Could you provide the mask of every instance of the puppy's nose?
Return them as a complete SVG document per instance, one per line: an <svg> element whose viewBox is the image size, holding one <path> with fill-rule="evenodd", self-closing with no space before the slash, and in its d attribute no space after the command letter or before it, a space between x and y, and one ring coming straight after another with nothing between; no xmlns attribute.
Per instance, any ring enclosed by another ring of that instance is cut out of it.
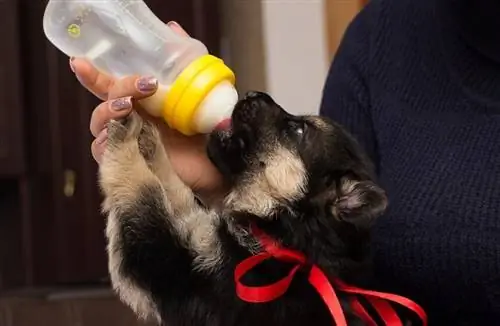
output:
<svg viewBox="0 0 500 326"><path fill-rule="evenodd" d="M249 91L245 94L244 98L245 100L254 99L258 98L262 96L262 94L261 92L253 91Z"/></svg>
<svg viewBox="0 0 500 326"><path fill-rule="evenodd" d="M245 95L243 100L249 102L258 102L267 105L271 105L275 103L271 96L268 94L264 92L254 91L250 91L245 94Z"/></svg>

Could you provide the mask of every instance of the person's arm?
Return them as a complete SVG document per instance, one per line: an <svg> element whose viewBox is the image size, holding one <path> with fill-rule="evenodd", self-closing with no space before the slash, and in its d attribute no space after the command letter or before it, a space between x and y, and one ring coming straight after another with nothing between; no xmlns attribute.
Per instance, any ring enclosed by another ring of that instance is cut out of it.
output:
<svg viewBox="0 0 500 326"><path fill-rule="evenodd" d="M320 114L328 117L344 126L350 132L354 135L373 161L378 167L376 138L373 128L370 110L370 96L368 88L368 78L370 66L370 48L371 40L370 33L374 26L373 22L376 17L375 4L371 2L355 17L347 29L329 71L324 89L320 110Z"/></svg>

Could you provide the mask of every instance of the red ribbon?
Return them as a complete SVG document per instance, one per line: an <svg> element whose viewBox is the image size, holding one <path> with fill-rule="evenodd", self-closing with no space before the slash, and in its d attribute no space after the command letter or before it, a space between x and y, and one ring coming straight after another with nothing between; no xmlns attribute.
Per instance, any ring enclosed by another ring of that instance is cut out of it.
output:
<svg viewBox="0 0 500 326"><path fill-rule="evenodd" d="M263 248L263 252L254 256L249 257L236 266L235 272L236 292L239 298L249 303L262 303L272 301L285 294L298 270L306 264L306 257L301 253L278 246L273 240L256 228L252 228L253 233L260 242ZM347 284L337 279L333 281L335 289L327 277L319 267L313 265L308 276L309 283L313 286L320 295L330 311L337 326L347 326L347 322L335 290L353 295L350 300L352 307L357 314L361 318L370 326L378 326L356 297L357 295L364 296L384 322L385 325L396 326L403 326L402 322L389 302L393 302L412 310L422 321L423 326L427 326L427 317L425 311L416 303L404 297L392 294L361 289ZM270 285L254 287L244 285L239 281L248 271L264 261L271 258L282 261L297 263L286 277Z"/></svg>

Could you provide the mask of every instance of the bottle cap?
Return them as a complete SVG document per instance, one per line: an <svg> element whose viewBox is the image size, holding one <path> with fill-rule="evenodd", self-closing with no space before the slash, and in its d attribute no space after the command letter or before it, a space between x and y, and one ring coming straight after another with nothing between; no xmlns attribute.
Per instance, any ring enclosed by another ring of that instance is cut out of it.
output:
<svg viewBox="0 0 500 326"><path fill-rule="evenodd" d="M163 117L170 127L177 130L186 135L191 135L210 131L207 127L208 123L201 123L201 117L208 118L212 112L216 112L232 110L237 99L237 95L234 88L235 78L234 74L224 63L221 59L211 55L204 55L193 62L181 72L172 85L165 98L163 112ZM198 109L203 102L203 114L197 114ZM204 130L196 130L200 127Z"/></svg>

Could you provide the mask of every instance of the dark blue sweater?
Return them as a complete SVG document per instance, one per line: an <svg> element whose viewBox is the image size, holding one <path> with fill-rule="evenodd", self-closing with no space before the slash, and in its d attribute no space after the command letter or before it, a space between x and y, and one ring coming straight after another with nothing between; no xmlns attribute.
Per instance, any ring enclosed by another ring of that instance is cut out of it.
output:
<svg viewBox="0 0 500 326"><path fill-rule="evenodd" d="M376 288L408 296L421 304L429 314L431 326L500 325L500 0L371 0L349 27L332 65L325 87L321 113L345 125L359 140L375 161L382 186L387 190L390 202L388 211L379 221L374 230L374 239Z"/></svg>

